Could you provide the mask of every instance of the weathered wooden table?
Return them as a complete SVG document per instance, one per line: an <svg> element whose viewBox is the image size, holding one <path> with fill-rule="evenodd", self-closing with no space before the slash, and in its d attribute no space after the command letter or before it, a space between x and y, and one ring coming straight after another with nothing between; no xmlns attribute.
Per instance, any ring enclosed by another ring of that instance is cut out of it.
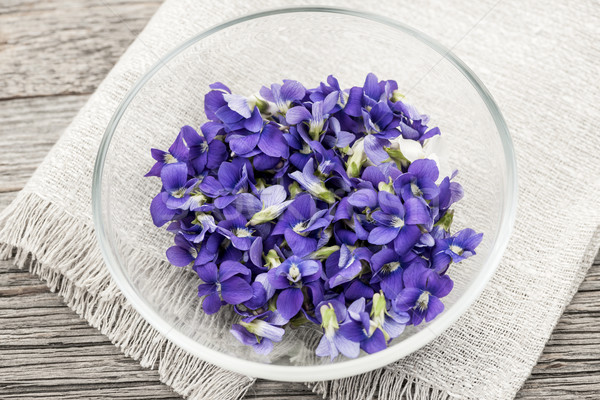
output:
<svg viewBox="0 0 600 400"><path fill-rule="evenodd" d="M0 210L14 198L64 129L157 8L160 2L153 0L44 0L0 0ZM175 399L180 397L159 381L158 372L141 368L136 362L122 355L107 339L68 308L33 275L15 268L8 262L0 262L0 399L50 398L63 399ZM600 399L600 256L557 326L532 375L518 395L518 399ZM314 399L318 398L301 384L259 381L247 395L247 399Z"/></svg>

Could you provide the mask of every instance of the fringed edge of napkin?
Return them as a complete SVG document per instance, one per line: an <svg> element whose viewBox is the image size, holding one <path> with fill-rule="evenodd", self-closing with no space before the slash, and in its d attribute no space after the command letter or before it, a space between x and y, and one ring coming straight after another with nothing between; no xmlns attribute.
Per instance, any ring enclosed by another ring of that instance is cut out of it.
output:
<svg viewBox="0 0 600 400"><path fill-rule="evenodd" d="M402 399L413 400L447 400L457 397L444 390L435 387L417 378L384 367L380 369L363 374L333 381L325 381L313 383L305 383L313 392L331 400L363 399L392 400Z"/></svg>
<svg viewBox="0 0 600 400"><path fill-rule="evenodd" d="M50 290L58 293L69 307L92 326L108 337L125 355L139 361L141 366L152 369L157 366L161 381L186 398L215 400L220 399L228 400L241 399L253 384L255 379L225 370L190 355L166 339L138 314L119 291L105 266L93 229L36 194L22 191L17 197L0 215L0 259L6 260L14 256L14 264L19 268L25 268L45 281Z"/></svg>

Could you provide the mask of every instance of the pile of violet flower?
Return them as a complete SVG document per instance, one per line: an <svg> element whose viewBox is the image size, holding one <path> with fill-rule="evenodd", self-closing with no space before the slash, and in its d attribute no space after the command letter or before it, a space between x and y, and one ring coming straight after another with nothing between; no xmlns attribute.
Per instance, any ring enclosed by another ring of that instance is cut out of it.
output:
<svg viewBox="0 0 600 400"><path fill-rule="evenodd" d="M409 325L432 320L445 309L441 299L453 289L453 282L446 273L450 265L473 255L483 236L468 228L452 234L453 204L463 197L462 187L449 176L441 176L435 157L427 152L441 131L427 126L429 120L404 101L394 80L380 81L370 73L362 86L343 90L334 76L310 90L297 81L287 80L260 89L260 94L247 97L234 93L222 83L214 83L205 97L205 113L209 120L197 130L184 125L168 151L151 150L156 163L147 175L160 177L163 186L150 205L154 224L174 233L174 245L165 252L170 263L179 267L191 266L201 280L198 290L204 312L212 314L227 306L242 317L230 330L239 341L266 355L288 330L303 324L318 324L324 332L315 354L334 358L340 354L354 359L363 350L369 354L383 349Z"/></svg>

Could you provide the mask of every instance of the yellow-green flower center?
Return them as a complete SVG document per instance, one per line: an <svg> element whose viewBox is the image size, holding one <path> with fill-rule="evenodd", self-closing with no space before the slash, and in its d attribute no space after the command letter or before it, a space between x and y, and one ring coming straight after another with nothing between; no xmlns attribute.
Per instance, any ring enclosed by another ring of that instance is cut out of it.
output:
<svg viewBox="0 0 600 400"><path fill-rule="evenodd" d="M272 249L264 256L265 260L265 266L269 269L275 268L281 264L281 261L277 253L274 249Z"/></svg>
<svg viewBox="0 0 600 400"><path fill-rule="evenodd" d="M249 229L245 228L237 228L235 231L235 235L240 238L251 237L253 231Z"/></svg>
<svg viewBox="0 0 600 400"><path fill-rule="evenodd" d="M292 228L294 232L299 233L297 234L302 234L302 231L307 228L307 223L306 221L302 221L295 224L293 228Z"/></svg>
<svg viewBox="0 0 600 400"><path fill-rule="evenodd" d="M177 161L177 160L174 156L169 153L166 153L164 156L164 162L168 164L176 163Z"/></svg>
<svg viewBox="0 0 600 400"><path fill-rule="evenodd" d="M191 197L200 205L203 205L208 200L206 196L201 192L197 190L191 193Z"/></svg>
<svg viewBox="0 0 600 400"><path fill-rule="evenodd" d="M297 265L293 263L289 270L289 276L294 280L296 280L300 275L300 271Z"/></svg>
<svg viewBox="0 0 600 400"><path fill-rule="evenodd" d="M455 245L451 245L450 244L449 249L456 254L460 255L462 254L464 250L460 247Z"/></svg>
<svg viewBox="0 0 600 400"><path fill-rule="evenodd" d="M395 271L400 267L400 263L398 262L389 262L391 263L384 264L382 267L382 271L385 272L390 273Z"/></svg>
<svg viewBox="0 0 600 400"><path fill-rule="evenodd" d="M391 222L391 226L395 228L402 228L404 225L404 220L398 217L393 217Z"/></svg>
<svg viewBox="0 0 600 400"><path fill-rule="evenodd" d="M423 291L417 300L416 305L417 308L422 311L427 309L429 301L429 297L430 293L426 291Z"/></svg>
<svg viewBox="0 0 600 400"><path fill-rule="evenodd" d="M325 330L325 334L329 336L333 336L336 330L339 329L339 324L336 317L335 310L331 304L321 306L320 310L322 322L322 326Z"/></svg>
<svg viewBox="0 0 600 400"><path fill-rule="evenodd" d="M415 182L411 182L411 191L415 197L420 197L424 194L423 193L419 187Z"/></svg>
<svg viewBox="0 0 600 400"><path fill-rule="evenodd" d="M186 189L184 188L180 188L172 194L173 197L178 198L182 198L185 194Z"/></svg>

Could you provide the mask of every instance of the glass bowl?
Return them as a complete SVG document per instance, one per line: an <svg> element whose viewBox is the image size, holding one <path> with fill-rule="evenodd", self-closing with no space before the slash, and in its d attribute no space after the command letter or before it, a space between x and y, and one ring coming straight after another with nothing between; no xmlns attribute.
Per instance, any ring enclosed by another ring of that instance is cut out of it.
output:
<svg viewBox="0 0 600 400"><path fill-rule="evenodd" d="M508 240L515 213L517 192L515 163L511 139L503 117L488 91L468 67L448 50L430 38L400 23L376 15L340 9L311 7L282 9L259 13L230 21L201 33L176 47L140 79L116 111L104 135L96 162L93 186L93 213L98 239L107 265L120 288L136 310L155 328L180 348L218 366L250 376L283 381L316 381L346 377L379 368L413 352L430 342L463 314L481 292L497 267ZM446 310L430 323L408 328L384 351L350 360L340 358L333 362L314 357L316 328L295 330L284 343L276 345L269 359L236 342L227 329L235 317L234 313L220 312L218 317L204 315L196 292L199 279L191 270L169 266L163 253L173 240L170 234L152 224L149 211L150 200L160 189L160 179L143 177L152 165L150 148L167 149L183 124L198 127L204 122L203 97L212 82L223 81L236 93L254 94L262 85L293 78L312 88L332 73L338 78L342 87L361 86L368 72L374 72L379 78L396 80L408 103L431 117L431 125L441 128L446 163L460 171L458 181L464 186L465 198L456 205L454 229L469 227L485 234L476 256L449 270L456 287L444 300Z"/></svg>

